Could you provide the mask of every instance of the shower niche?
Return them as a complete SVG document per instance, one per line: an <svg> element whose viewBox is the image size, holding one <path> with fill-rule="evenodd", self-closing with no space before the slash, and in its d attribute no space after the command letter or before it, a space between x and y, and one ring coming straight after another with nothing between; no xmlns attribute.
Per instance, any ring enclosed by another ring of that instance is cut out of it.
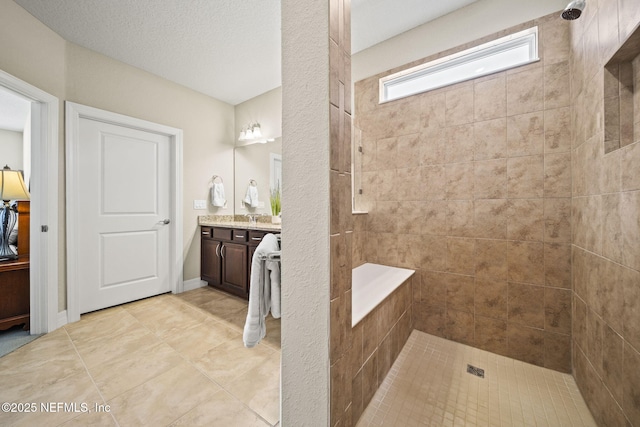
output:
<svg viewBox="0 0 640 427"><path fill-rule="evenodd" d="M604 146L605 154L626 146L640 139L640 26L631 35L606 64L604 72L604 113L605 137Z"/></svg>

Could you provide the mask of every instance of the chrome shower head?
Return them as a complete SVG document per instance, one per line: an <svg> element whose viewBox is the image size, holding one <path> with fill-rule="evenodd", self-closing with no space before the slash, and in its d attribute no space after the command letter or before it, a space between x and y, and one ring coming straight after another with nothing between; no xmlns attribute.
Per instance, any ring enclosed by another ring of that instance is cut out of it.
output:
<svg viewBox="0 0 640 427"><path fill-rule="evenodd" d="M586 6L586 0L572 0L567 6L562 13L561 17L566 20L574 20L580 17L582 12Z"/></svg>

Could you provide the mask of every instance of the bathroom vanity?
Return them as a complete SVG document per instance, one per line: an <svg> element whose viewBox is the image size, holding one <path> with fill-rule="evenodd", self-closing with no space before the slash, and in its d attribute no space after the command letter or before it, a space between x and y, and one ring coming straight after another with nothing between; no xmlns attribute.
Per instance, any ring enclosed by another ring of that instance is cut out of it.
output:
<svg viewBox="0 0 640 427"><path fill-rule="evenodd" d="M251 261L256 248L264 236L269 233L280 233L280 226L258 223L255 227L241 222L221 223L208 226L206 221L200 221L201 227L201 279L205 281L211 286L243 298L248 299L251 267Z"/></svg>

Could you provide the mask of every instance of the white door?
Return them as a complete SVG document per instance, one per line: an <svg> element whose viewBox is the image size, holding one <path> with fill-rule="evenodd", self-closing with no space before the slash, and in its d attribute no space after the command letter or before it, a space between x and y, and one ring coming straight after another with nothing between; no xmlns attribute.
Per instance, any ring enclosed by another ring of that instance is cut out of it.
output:
<svg viewBox="0 0 640 427"><path fill-rule="evenodd" d="M163 135L81 117L78 125L77 170L77 264L80 314L171 291L169 271L170 221L170 137Z"/></svg>

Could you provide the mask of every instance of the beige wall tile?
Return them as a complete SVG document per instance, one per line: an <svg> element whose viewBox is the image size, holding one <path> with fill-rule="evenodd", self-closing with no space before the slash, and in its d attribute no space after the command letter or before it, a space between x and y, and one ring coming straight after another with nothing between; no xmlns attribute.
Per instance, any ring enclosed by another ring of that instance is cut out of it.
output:
<svg viewBox="0 0 640 427"><path fill-rule="evenodd" d="M545 322L544 327L545 331L553 332L559 334L570 335L571 331L571 289L566 289L544 288L544 295Z"/></svg>
<svg viewBox="0 0 640 427"><path fill-rule="evenodd" d="M564 107L555 109L545 109L544 114L544 133L545 145L544 149L545 153L550 152L562 152L570 150L572 133L571 114L572 107Z"/></svg>
<svg viewBox="0 0 640 427"><path fill-rule="evenodd" d="M464 344L473 345L474 341L474 315L471 313L451 309L447 309L446 314L446 321L445 332L447 338Z"/></svg>
<svg viewBox="0 0 640 427"><path fill-rule="evenodd" d="M474 205L473 201L447 201L447 225L449 236L470 237L474 236Z"/></svg>
<svg viewBox="0 0 640 427"><path fill-rule="evenodd" d="M603 328L604 323L597 313L588 308L587 311L587 321L586 334L587 344L585 353L598 374L600 378L602 375L602 362Z"/></svg>
<svg viewBox="0 0 640 427"><path fill-rule="evenodd" d="M506 118L499 118L497 119L474 123L474 156L475 160L507 158Z"/></svg>
<svg viewBox="0 0 640 427"><path fill-rule="evenodd" d="M447 247L446 270L453 273L462 274L473 274L475 271L475 239L465 238L447 238Z"/></svg>
<svg viewBox="0 0 640 427"><path fill-rule="evenodd" d="M566 107L570 105L570 90L569 67L569 60L555 63L544 67L544 108L547 109Z"/></svg>
<svg viewBox="0 0 640 427"><path fill-rule="evenodd" d="M421 200L423 197L422 191L421 174L420 176L421 168L416 166L415 167L401 168L397 168L396 173L395 182L397 186L396 189L396 194L395 199L403 201L410 201Z"/></svg>
<svg viewBox="0 0 640 427"><path fill-rule="evenodd" d="M446 270L447 254L447 238L443 236L422 235L420 240L421 244L421 258L420 265L421 269L442 271Z"/></svg>
<svg viewBox="0 0 640 427"><path fill-rule="evenodd" d="M508 277L510 281L542 285L544 282L544 257L543 244L538 242L509 241L507 250L508 268Z"/></svg>
<svg viewBox="0 0 640 427"><path fill-rule="evenodd" d="M571 241L571 198L545 198L544 203L544 238L545 242L558 242L567 243Z"/></svg>
<svg viewBox="0 0 640 427"><path fill-rule="evenodd" d="M474 201L474 235L479 238L502 239L506 238L507 234L507 226L509 203L506 199L484 199Z"/></svg>
<svg viewBox="0 0 640 427"><path fill-rule="evenodd" d="M420 135L419 154L419 159L422 166L442 163L446 156L447 145L446 136L444 128L436 127L438 128L430 128L424 129Z"/></svg>
<svg viewBox="0 0 640 427"><path fill-rule="evenodd" d="M447 310L453 309L470 313L474 313L474 280L472 276L450 275L446 275L446 304Z"/></svg>
<svg viewBox="0 0 640 427"><path fill-rule="evenodd" d="M508 314L508 303L507 299L508 291L508 285L506 281L476 278L475 287L475 314L481 316L496 319L507 320Z"/></svg>
<svg viewBox="0 0 640 427"><path fill-rule="evenodd" d="M506 280L508 271L507 264L507 242L503 240L494 240L476 239L475 274L476 278L480 278L502 280Z"/></svg>
<svg viewBox="0 0 640 427"><path fill-rule="evenodd" d="M537 112L511 116L507 118L507 137L508 153L509 157L527 156L544 153L544 116L542 111Z"/></svg>
<svg viewBox="0 0 640 427"><path fill-rule="evenodd" d="M499 73L490 79L484 80L480 82L476 82L474 86L474 118L476 122L500 118L506 116L506 82L505 73Z"/></svg>
<svg viewBox="0 0 640 427"><path fill-rule="evenodd" d="M640 272L626 268L622 268L619 272L619 277L617 277L617 282L622 284L624 300L623 307L623 336L625 340L636 348L640 348L640 286L637 285L640 283Z"/></svg>
<svg viewBox="0 0 640 427"><path fill-rule="evenodd" d="M617 334L614 330L605 325L603 340L603 381L618 403L623 401L623 362L624 342L621 336Z"/></svg>
<svg viewBox="0 0 640 427"><path fill-rule="evenodd" d="M446 178L445 167L442 165L432 165L430 166L425 166L420 168L420 180L423 188L421 200L430 200L434 199L441 200L446 198Z"/></svg>
<svg viewBox="0 0 640 427"><path fill-rule="evenodd" d="M421 234L442 235L446 235L448 231L447 219L448 209L448 202L443 200L431 200L426 202L425 201L425 206L422 212L423 216Z"/></svg>
<svg viewBox="0 0 640 427"><path fill-rule="evenodd" d="M508 159L507 165L508 185L508 194L509 198L538 198L543 197L544 192L543 190L544 164L542 155L530 156L512 158Z"/></svg>
<svg viewBox="0 0 640 427"><path fill-rule="evenodd" d="M624 264L639 271L640 269L640 191L623 193L621 212L622 221L621 225L624 244L622 258Z"/></svg>
<svg viewBox="0 0 640 427"><path fill-rule="evenodd" d="M543 110L544 100L543 92L538 89L544 85L543 68L536 68L525 71L507 75L507 116L509 116Z"/></svg>
<svg viewBox="0 0 640 427"><path fill-rule="evenodd" d="M571 337L567 335L560 335L545 331L544 338L544 367L567 373L571 373Z"/></svg>
<svg viewBox="0 0 640 427"><path fill-rule="evenodd" d="M447 200L468 200L473 199L474 189L474 172L473 163L469 162L470 163L458 163L445 165L445 173L446 179L445 192Z"/></svg>
<svg viewBox="0 0 640 427"><path fill-rule="evenodd" d="M495 353L503 355L507 353L507 325L505 321L496 319L479 316L476 316L475 321L475 345L480 348Z"/></svg>
<svg viewBox="0 0 640 427"><path fill-rule="evenodd" d="M544 180L544 193L545 197L571 197L571 153L550 153L545 155L544 162L545 173Z"/></svg>
<svg viewBox="0 0 640 427"><path fill-rule="evenodd" d="M640 190L640 143L635 143L624 148L622 152L621 166L622 176L622 190L625 191Z"/></svg>
<svg viewBox="0 0 640 427"><path fill-rule="evenodd" d="M508 346L508 356L520 360L540 366L544 366L544 331L516 324L509 323L507 328Z"/></svg>
<svg viewBox="0 0 640 427"><path fill-rule="evenodd" d="M416 134L404 135L397 138L397 167L407 168L420 166L420 141L421 143L420 133L414 133ZM382 160L386 162L386 158Z"/></svg>
<svg viewBox="0 0 640 427"><path fill-rule="evenodd" d="M551 64L557 62L566 60L569 56L570 51L569 36L569 22L558 20L544 22L541 28L541 35L543 55L545 64Z"/></svg>
<svg viewBox="0 0 640 427"><path fill-rule="evenodd" d="M449 274L445 273L425 270L422 270L420 275L421 279L420 285L421 289L421 297L420 301L423 305L445 307L446 305L448 278Z"/></svg>
<svg viewBox="0 0 640 427"><path fill-rule="evenodd" d="M545 321L544 288L540 286L536 286L516 283L509 283L508 288L508 319L510 324L515 323L540 329L544 328Z"/></svg>
<svg viewBox="0 0 640 427"><path fill-rule="evenodd" d="M474 89L472 84L468 84L446 91L445 94L445 103L446 107L445 114L445 120L446 126L450 127L473 122L474 112Z"/></svg>
<svg viewBox="0 0 640 427"><path fill-rule="evenodd" d="M545 286L569 289L571 288L571 248L570 244L558 243L544 243L544 250Z"/></svg>
<svg viewBox="0 0 640 427"><path fill-rule="evenodd" d="M632 425L636 425L640 424L640 402L638 394L638 384L640 384L640 354L627 343L624 348L623 367L623 398L622 403L625 413Z"/></svg>
<svg viewBox="0 0 640 427"><path fill-rule="evenodd" d="M507 238L511 240L521 240L542 241L544 232L544 216L543 218L544 204L543 199L513 199L509 204L507 226Z"/></svg>
<svg viewBox="0 0 640 427"><path fill-rule="evenodd" d="M496 160L489 160L477 161L473 163L474 176L473 199L499 199L506 198L507 194L507 159L498 159Z"/></svg>
<svg viewBox="0 0 640 427"><path fill-rule="evenodd" d="M457 126L447 127L445 131L447 144L446 149L446 154L445 159L447 163L466 162L472 161L474 158L474 140L473 136L474 126L473 124L465 124Z"/></svg>

